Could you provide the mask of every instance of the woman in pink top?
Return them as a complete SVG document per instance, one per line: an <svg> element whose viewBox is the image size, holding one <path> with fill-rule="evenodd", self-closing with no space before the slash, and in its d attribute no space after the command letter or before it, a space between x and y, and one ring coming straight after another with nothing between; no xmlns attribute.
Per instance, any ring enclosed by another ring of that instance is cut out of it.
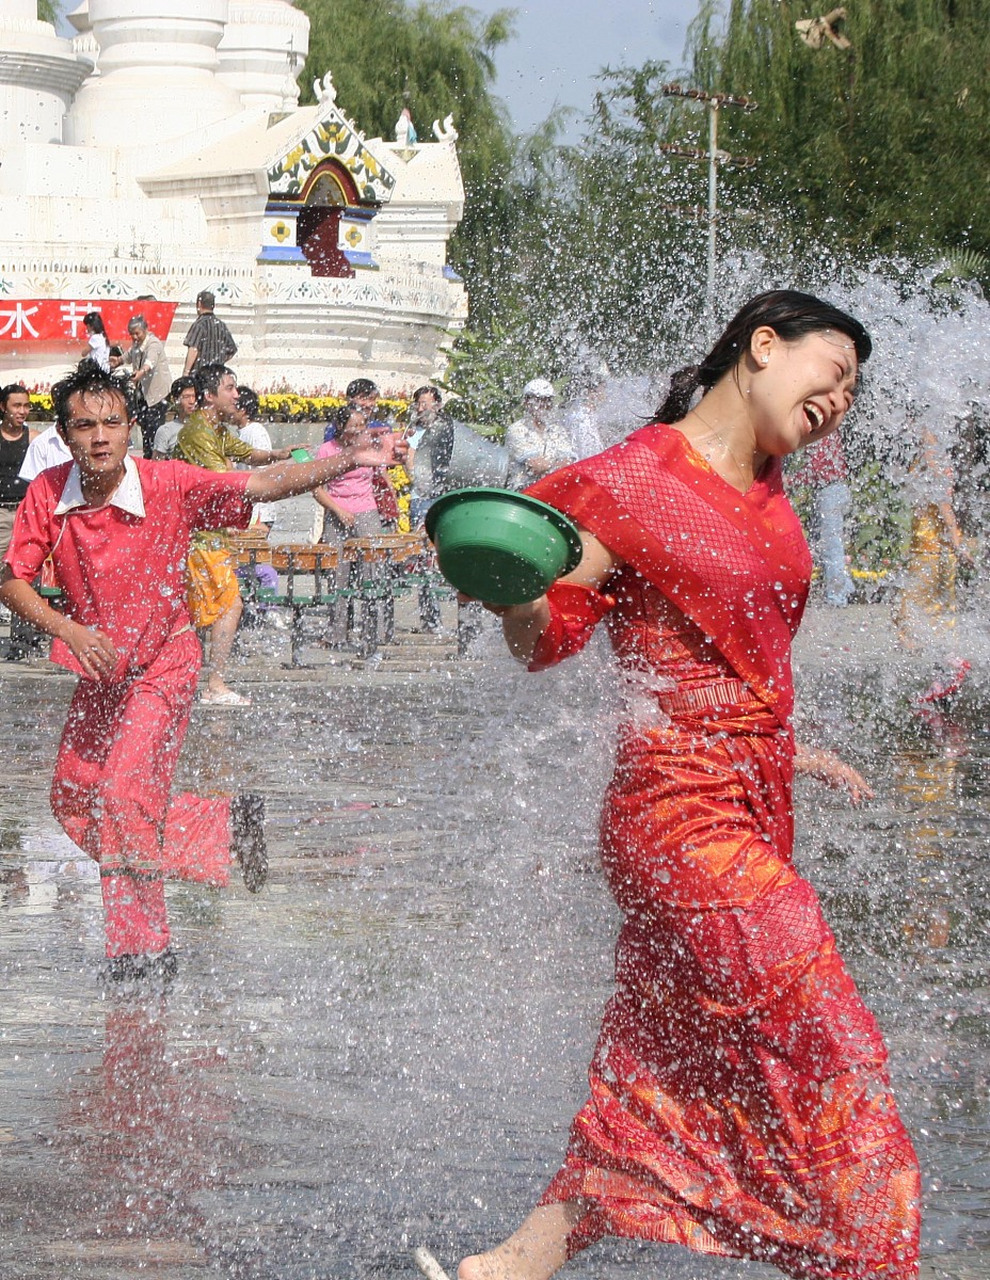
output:
<svg viewBox="0 0 990 1280"><path fill-rule="evenodd" d="M340 547L347 538L366 537L383 532L383 527L373 488L373 467L355 467L345 476L313 491L314 496L324 511L324 518L321 542ZM351 403L339 412L337 423L337 437L322 444L317 451L317 458L332 457L368 429L368 413ZM342 597L331 608L328 642L333 648L346 648L347 644L350 602ZM352 565L341 562L336 571L336 587L347 588Z"/></svg>
<svg viewBox="0 0 990 1280"><path fill-rule="evenodd" d="M372 486L373 469L369 467L358 467L333 482L314 491L314 498L325 511L321 542L339 546L346 538L371 536L383 530ZM331 457L366 429L366 414L349 404L339 417L337 438L323 443L317 451L317 458Z"/></svg>

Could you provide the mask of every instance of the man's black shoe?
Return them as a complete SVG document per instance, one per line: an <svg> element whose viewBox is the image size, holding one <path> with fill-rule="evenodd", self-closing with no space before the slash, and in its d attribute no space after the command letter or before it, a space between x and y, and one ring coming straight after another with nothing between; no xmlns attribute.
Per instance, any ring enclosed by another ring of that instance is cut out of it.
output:
<svg viewBox="0 0 990 1280"><path fill-rule="evenodd" d="M231 803L231 826L232 850L236 861L240 864L246 888L253 893L259 892L267 881L269 869L264 823L265 815L265 802L263 797L255 793L243 793L234 797Z"/></svg>
<svg viewBox="0 0 990 1280"><path fill-rule="evenodd" d="M167 987L178 973L178 963L175 951L169 947L157 954L125 954L107 958L99 973L100 982L106 986L119 986L124 984L151 983Z"/></svg>

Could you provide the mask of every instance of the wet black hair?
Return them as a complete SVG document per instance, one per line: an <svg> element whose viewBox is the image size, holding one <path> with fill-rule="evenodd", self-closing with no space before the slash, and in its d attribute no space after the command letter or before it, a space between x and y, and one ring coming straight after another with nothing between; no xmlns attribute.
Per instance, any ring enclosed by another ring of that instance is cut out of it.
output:
<svg viewBox="0 0 990 1280"><path fill-rule="evenodd" d="M442 396L439 390L433 386L429 384L417 388L412 394L411 401L413 403L422 395L427 394L431 395L438 406L443 405Z"/></svg>
<svg viewBox="0 0 990 1280"><path fill-rule="evenodd" d="M852 340L860 365L868 360L872 350L872 342L865 328L859 321L835 306L812 295L794 290L773 290L754 297L737 312L702 363L679 370L673 375L666 398L656 412L655 421L674 423L685 417L698 390L708 390L737 365L748 350L753 333L763 326L771 328L785 341L793 341L812 333L836 329Z"/></svg>
<svg viewBox="0 0 990 1280"><path fill-rule="evenodd" d="M106 336L106 332L103 320L99 311L92 311L85 314L83 318L83 325L93 333L101 334Z"/></svg>
<svg viewBox="0 0 990 1280"><path fill-rule="evenodd" d="M260 402L257 393L249 387L245 386L238 386L238 398L239 408L246 413L249 417L254 418L258 416L260 408Z"/></svg>
<svg viewBox="0 0 990 1280"><path fill-rule="evenodd" d="M21 384L10 384L0 388L0 409L5 409L8 396L17 393L29 394L25 386Z"/></svg>
<svg viewBox="0 0 990 1280"><path fill-rule="evenodd" d="M356 399L357 397L372 394L379 394L379 389L375 382L366 378L359 378L351 381L347 386L345 392L348 401Z"/></svg>
<svg viewBox="0 0 990 1280"><path fill-rule="evenodd" d="M225 365L218 363L199 365L193 373L193 381L196 388L198 402L202 404L207 392L213 395L217 394L220 382L226 375L235 376L232 370Z"/></svg>
<svg viewBox="0 0 990 1280"><path fill-rule="evenodd" d="M197 390L197 403L199 400L199 394L196 386L196 382L195 378L189 375L184 375L175 379L172 383L170 389L170 397L173 402L178 400L183 391L189 388Z"/></svg>
<svg viewBox="0 0 990 1280"><path fill-rule="evenodd" d="M68 400L76 394L119 397L124 401L128 421L134 417L133 406L123 385L91 360L83 360L75 370L52 386L51 392L56 423L63 436L70 419Z"/></svg>

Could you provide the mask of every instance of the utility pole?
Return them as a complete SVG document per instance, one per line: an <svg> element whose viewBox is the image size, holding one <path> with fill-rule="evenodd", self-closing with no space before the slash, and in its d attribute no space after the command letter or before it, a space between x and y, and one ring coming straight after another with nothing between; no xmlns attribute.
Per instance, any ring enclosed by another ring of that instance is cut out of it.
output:
<svg viewBox="0 0 990 1280"><path fill-rule="evenodd" d="M674 97L692 100L703 104L708 113L708 145L707 150L680 147L672 144L658 144L658 149L667 154L695 160L706 160L708 167L708 242L706 288L706 306L711 307L714 295L717 241L716 234L718 214L718 168L720 164L730 164L739 167L752 167L757 162L755 157L734 156L718 149L718 112L723 107L737 107L745 111L755 110L758 104L751 99L684 87L675 82L661 86L660 92L665 97Z"/></svg>

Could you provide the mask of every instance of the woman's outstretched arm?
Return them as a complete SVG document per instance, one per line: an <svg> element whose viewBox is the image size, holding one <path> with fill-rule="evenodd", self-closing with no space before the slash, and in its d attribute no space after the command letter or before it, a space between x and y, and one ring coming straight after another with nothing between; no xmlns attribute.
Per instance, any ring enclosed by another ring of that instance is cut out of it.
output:
<svg viewBox="0 0 990 1280"><path fill-rule="evenodd" d="M501 617L504 636L510 652L517 661L527 665L531 661L537 642L550 623L551 613L548 598L544 595L527 604L508 606L484 605L489 611ZM601 590L607 580L621 565L621 560L593 535L582 528L580 532L583 548L582 559L576 568L559 581L564 583Z"/></svg>

